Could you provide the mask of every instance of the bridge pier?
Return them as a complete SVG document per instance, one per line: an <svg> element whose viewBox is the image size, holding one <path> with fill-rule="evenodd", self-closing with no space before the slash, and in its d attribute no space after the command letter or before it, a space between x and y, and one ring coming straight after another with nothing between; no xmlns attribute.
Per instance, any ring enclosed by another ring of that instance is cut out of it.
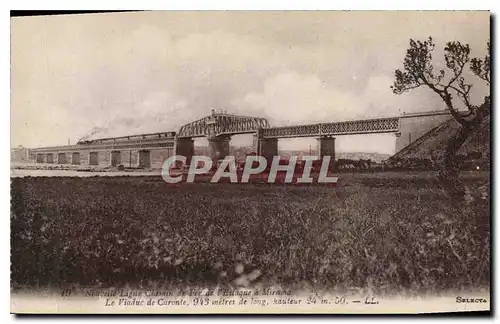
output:
<svg viewBox="0 0 500 324"><path fill-rule="evenodd" d="M139 156L138 167L143 168L148 168L151 166L150 151L148 150L141 150L138 152Z"/></svg>
<svg viewBox="0 0 500 324"><path fill-rule="evenodd" d="M260 142L260 134L259 129L253 136L253 153L258 154L259 154Z"/></svg>
<svg viewBox="0 0 500 324"><path fill-rule="evenodd" d="M331 170L335 162L335 138L331 136L321 136L318 140L318 150L319 158L321 159L326 156L330 156L330 161L328 169Z"/></svg>
<svg viewBox="0 0 500 324"><path fill-rule="evenodd" d="M46 163L54 163L54 158L53 153L48 153L46 156Z"/></svg>
<svg viewBox="0 0 500 324"><path fill-rule="evenodd" d="M172 156L173 156L173 149L171 148L160 148L162 149L157 149L151 150L151 167L156 168L162 168L165 161L166 160Z"/></svg>
<svg viewBox="0 0 500 324"><path fill-rule="evenodd" d="M67 162L67 158L66 153L58 153L57 160L58 164L66 164Z"/></svg>
<svg viewBox="0 0 500 324"><path fill-rule="evenodd" d="M181 156L185 156L187 161L186 162L189 166L192 157L194 154L194 140L191 138L177 138L175 143L175 147L174 149L175 155ZM181 163L182 162L176 162L176 166L179 167Z"/></svg>
<svg viewBox="0 0 500 324"><path fill-rule="evenodd" d="M74 152L72 153L71 164L76 165L80 165L80 153L78 152Z"/></svg>
<svg viewBox="0 0 500 324"><path fill-rule="evenodd" d="M267 162L267 166L270 167L273 160L274 156L278 156L278 139L276 138L260 138L258 141L258 155L263 157L265 158Z"/></svg>
<svg viewBox="0 0 500 324"><path fill-rule="evenodd" d="M230 141L231 137L227 135L219 135L221 136L217 136L208 138L210 156L213 161L217 161L221 159L224 159L228 154L229 156L230 146Z"/></svg>
<svg viewBox="0 0 500 324"><path fill-rule="evenodd" d="M110 164L112 166L116 166L121 164L122 162L122 160L121 151L111 151Z"/></svg>
<svg viewBox="0 0 500 324"><path fill-rule="evenodd" d="M98 165L99 160L98 157L98 152L89 152L89 157L88 164L91 165Z"/></svg>

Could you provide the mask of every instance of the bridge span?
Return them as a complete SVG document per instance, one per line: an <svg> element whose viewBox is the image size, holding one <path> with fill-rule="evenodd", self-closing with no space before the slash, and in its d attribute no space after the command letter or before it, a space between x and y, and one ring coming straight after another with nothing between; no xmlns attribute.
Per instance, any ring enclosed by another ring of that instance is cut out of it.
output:
<svg viewBox="0 0 500 324"><path fill-rule="evenodd" d="M308 137L329 136L355 134L382 133L395 133L399 132L399 117L394 117L390 118L384 118L361 120L338 122L301 125L278 127L273 127L260 129L260 136L263 138L285 138Z"/></svg>
<svg viewBox="0 0 500 324"><path fill-rule="evenodd" d="M211 159L220 160L229 154L231 136L239 134L254 134L254 152L269 160L278 154L278 140L283 138L316 137L318 141L318 150L316 155L320 158L324 156L332 156L332 162L335 158L335 136L360 134L393 133L396 137L396 151L400 150L433 128L452 118L448 111L436 111L403 115L394 117L322 123L277 127L272 127L266 118L243 116L213 111L211 115L205 117L182 126L178 132L166 132L97 139L93 140L81 140L75 145L36 148L30 150L30 161L38 163L51 163L81 165L106 165L115 166L120 165L146 168L151 166L152 161L161 162L173 154L186 156L189 160L194 154L194 138L204 137L208 138Z"/></svg>

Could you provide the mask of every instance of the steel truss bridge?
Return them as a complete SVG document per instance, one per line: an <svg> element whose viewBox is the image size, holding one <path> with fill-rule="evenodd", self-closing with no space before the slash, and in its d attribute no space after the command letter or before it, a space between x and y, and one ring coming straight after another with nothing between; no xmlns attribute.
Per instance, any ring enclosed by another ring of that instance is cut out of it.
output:
<svg viewBox="0 0 500 324"><path fill-rule="evenodd" d="M180 138L213 137L225 135L243 134L250 133L259 133L259 137L264 138L288 138L355 134L380 133L395 133L399 132L399 117L384 118L350 121L312 124L280 127L271 127L268 121L264 118L242 116L223 114L215 114L185 125L181 127L177 137Z"/></svg>
<svg viewBox="0 0 500 324"><path fill-rule="evenodd" d="M407 133L412 131L412 136L420 136L415 127L425 128L434 127L448 117L449 111L436 111L410 114L393 117L334 122L320 123L291 126L272 127L266 118L244 116L213 111L210 115L182 126L178 132L169 131L160 133L155 133L79 141L77 145L46 147L31 149L29 153L45 155L52 153L62 153L100 151L123 151L127 150L142 151L165 149L171 149L176 152L184 149L190 152L193 145L191 139L199 137L208 137L214 145L228 145L230 136L238 134L255 134L260 141L283 138L310 137L324 138L339 135L380 133L395 133L399 138L400 146L405 146L407 136L403 137L399 136L402 132ZM408 122L413 118L425 119L429 122L423 127L420 123ZM215 150L221 149L215 146Z"/></svg>

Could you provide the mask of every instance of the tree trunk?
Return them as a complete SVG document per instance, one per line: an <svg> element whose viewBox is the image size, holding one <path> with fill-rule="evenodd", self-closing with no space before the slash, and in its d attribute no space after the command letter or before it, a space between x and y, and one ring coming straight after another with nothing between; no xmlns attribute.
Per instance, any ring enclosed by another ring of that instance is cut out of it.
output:
<svg viewBox="0 0 500 324"><path fill-rule="evenodd" d="M465 186L459 178L460 166L457 160L457 154L459 150L473 131L479 129L482 121L490 112L490 97L487 96L484 103L480 106L475 108L474 118L468 120L462 119L460 123L461 127L457 134L449 139L444 156L444 167L440 174L440 179L445 189L452 199L462 201L465 194Z"/></svg>
<svg viewBox="0 0 500 324"><path fill-rule="evenodd" d="M444 156L444 167L440 174L440 179L443 184L444 188L451 198L455 200L461 201L465 194L465 189L463 183L459 178L460 168L459 162L457 159L457 153L474 129L473 125L472 123L461 126L459 132L448 141Z"/></svg>

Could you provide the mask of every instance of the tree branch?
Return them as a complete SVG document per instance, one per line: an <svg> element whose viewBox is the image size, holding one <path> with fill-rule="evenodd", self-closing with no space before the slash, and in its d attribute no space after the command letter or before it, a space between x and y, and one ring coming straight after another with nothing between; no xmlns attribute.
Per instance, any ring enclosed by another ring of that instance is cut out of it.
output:
<svg viewBox="0 0 500 324"><path fill-rule="evenodd" d="M447 86L448 87L450 87L458 78L463 72L463 69L465 65L465 62L461 62L463 63L459 63L460 67L459 71L458 72L454 71L454 75L450 80Z"/></svg>
<svg viewBox="0 0 500 324"><path fill-rule="evenodd" d="M453 86L450 86L448 87L454 90L455 90L468 109L469 110L473 109L472 108L472 106L469 101L468 96L470 89L469 87L469 90L465 92Z"/></svg>

